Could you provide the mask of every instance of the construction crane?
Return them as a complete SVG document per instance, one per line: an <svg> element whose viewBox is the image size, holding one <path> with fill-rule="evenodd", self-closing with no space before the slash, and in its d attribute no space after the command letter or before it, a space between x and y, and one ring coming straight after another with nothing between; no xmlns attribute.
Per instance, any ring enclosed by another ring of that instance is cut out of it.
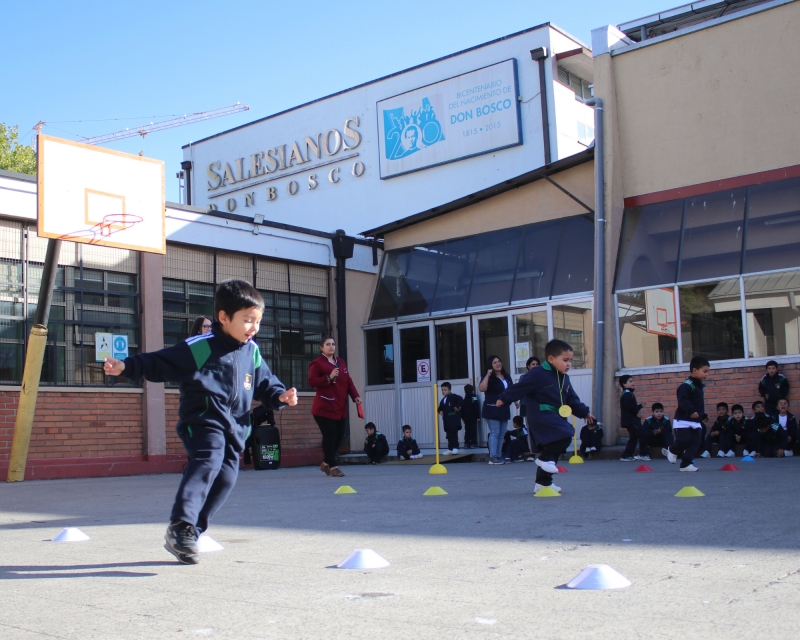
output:
<svg viewBox="0 0 800 640"><path fill-rule="evenodd" d="M139 135L143 138L150 133L176 127L243 112L250 110L249 106L237 102L233 105L207 111L190 114L171 119L153 123L141 127L127 128L123 130L94 137L84 138L81 142L91 145L98 145ZM39 128L47 123L41 122L36 126Z"/></svg>

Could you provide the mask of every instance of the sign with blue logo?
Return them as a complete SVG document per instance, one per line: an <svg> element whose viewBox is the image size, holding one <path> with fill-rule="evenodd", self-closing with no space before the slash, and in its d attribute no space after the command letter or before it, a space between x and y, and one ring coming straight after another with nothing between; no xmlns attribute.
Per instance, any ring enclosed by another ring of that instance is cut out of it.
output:
<svg viewBox="0 0 800 640"><path fill-rule="evenodd" d="M113 358L120 360L124 359L129 356L128 347L128 335L113 335Z"/></svg>
<svg viewBox="0 0 800 640"><path fill-rule="evenodd" d="M128 336L116 334L97 332L99 333L95 333L96 362L102 362L107 358L112 358L120 360L127 358L129 354Z"/></svg>
<svg viewBox="0 0 800 640"><path fill-rule="evenodd" d="M380 145L380 175L384 179L522 144L519 110L516 61L512 59L383 100L377 103Z"/></svg>

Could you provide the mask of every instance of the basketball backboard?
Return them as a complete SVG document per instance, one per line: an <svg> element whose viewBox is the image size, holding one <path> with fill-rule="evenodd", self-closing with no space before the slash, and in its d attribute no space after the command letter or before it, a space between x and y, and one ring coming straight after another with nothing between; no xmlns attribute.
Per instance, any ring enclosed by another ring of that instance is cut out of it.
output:
<svg viewBox="0 0 800 640"><path fill-rule="evenodd" d="M675 317L675 295L673 289L661 288L646 291L645 294L646 329L648 333L672 337L677 337L677 327Z"/></svg>
<svg viewBox="0 0 800 640"><path fill-rule="evenodd" d="M48 136L39 135L37 161L38 171L38 236L111 247L165 254L165 169L162 161Z"/></svg>

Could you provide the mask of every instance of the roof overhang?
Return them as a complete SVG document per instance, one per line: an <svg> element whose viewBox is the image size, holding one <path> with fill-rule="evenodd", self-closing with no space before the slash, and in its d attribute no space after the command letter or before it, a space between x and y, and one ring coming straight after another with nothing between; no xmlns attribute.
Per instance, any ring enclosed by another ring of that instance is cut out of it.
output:
<svg viewBox="0 0 800 640"><path fill-rule="evenodd" d="M574 49L556 54L555 57L558 65L573 74L590 82L593 82L593 63L592 52L587 48L582 47Z"/></svg>

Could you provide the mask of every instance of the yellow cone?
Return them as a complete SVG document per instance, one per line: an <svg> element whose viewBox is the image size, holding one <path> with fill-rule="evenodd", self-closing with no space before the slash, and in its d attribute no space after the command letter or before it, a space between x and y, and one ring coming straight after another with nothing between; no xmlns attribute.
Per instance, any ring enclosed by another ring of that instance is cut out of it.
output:
<svg viewBox="0 0 800 640"><path fill-rule="evenodd" d="M576 454L572 456L571 456L568 461L569 464L583 464L584 462L583 458Z"/></svg>
<svg viewBox="0 0 800 640"><path fill-rule="evenodd" d="M677 493L676 492L675 497L702 497L706 495L693 486L686 486Z"/></svg>
<svg viewBox="0 0 800 640"><path fill-rule="evenodd" d="M429 470L429 474L434 475L447 474L447 470L445 466L437 463L431 466Z"/></svg>
<svg viewBox="0 0 800 640"><path fill-rule="evenodd" d="M548 487L544 487L534 494L534 497L541 498L557 497L561 497L561 494L550 486L546 486Z"/></svg>
<svg viewBox="0 0 800 640"><path fill-rule="evenodd" d="M336 494L356 494L357 492L351 486L347 485L344 485L340 487L333 493Z"/></svg>
<svg viewBox="0 0 800 640"><path fill-rule="evenodd" d="M422 495L427 496L448 495L448 493L440 487L436 486L432 486L426 491Z"/></svg>

